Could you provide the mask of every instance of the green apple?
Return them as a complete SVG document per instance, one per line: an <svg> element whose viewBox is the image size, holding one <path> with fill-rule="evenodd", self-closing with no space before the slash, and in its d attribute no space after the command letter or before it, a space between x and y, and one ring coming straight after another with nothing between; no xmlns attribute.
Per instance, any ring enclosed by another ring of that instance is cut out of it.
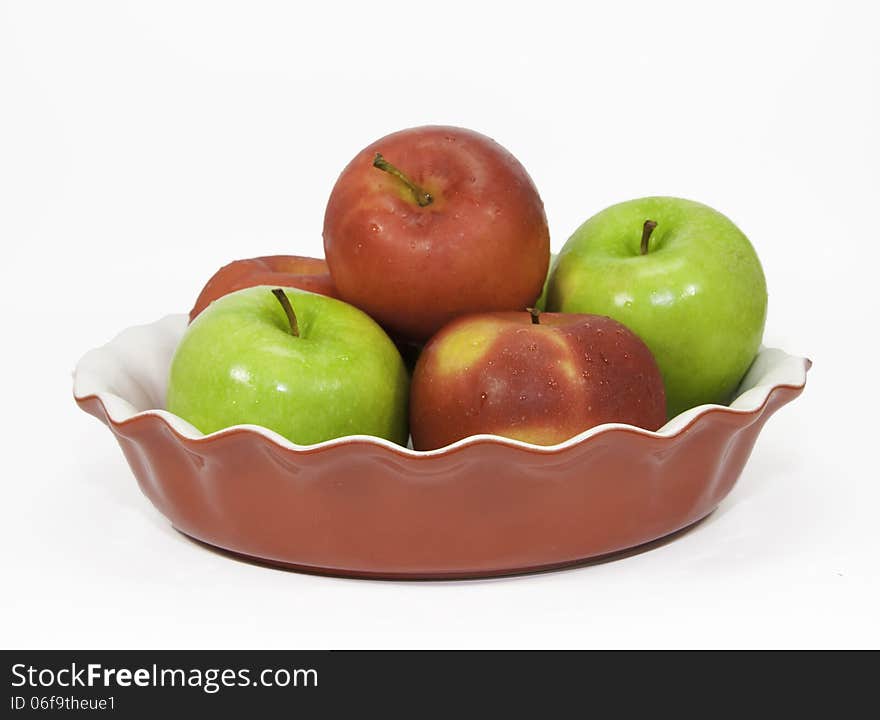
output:
<svg viewBox="0 0 880 720"><path fill-rule="evenodd" d="M535 302L535 309L544 312L546 309L546 303L549 281L554 269L558 255L551 252L548 270L542 290L541 294Z"/></svg>
<svg viewBox="0 0 880 720"><path fill-rule="evenodd" d="M715 210L697 202L669 197L649 197L621 203L603 210L580 226L562 249L548 286L547 310L551 312L592 313L609 316L629 327L647 343L658 363L665 383L669 418L695 405L728 402L759 349L766 317L767 293L763 269L751 243L732 221Z"/></svg>
<svg viewBox="0 0 880 720"><path fill-rule="evenodd" d="M372 435L403 444L407 441L408 374L397 348L380 327L366 314L343 301L297 289L260 286L237 291L218 299L196 317L187 330L172 359L166 407L206 434L236 424L255 424L270 428L297 444L307 445L343 436L359 434Z"/></svg>

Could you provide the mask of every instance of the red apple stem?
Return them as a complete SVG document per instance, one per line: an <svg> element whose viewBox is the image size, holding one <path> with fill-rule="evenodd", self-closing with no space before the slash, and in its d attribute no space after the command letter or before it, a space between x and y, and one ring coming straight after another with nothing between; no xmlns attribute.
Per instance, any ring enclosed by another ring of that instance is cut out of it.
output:
<svg viewBox="0 0 880 720"><path fill-rule="evenodd" d="M276 297L283 308L289 322L291 334L295 337L299 337L299 331L298 322L293 308L284 290L277 288L272 290L272 294Z"/></svg>
<svg viewBox="0 0 880 720"><path fill-rule="evenodd" d="M647 220L644 222L641 240L641 255L646 255L648 252L648 244L652 233L657 226L657 222L651 220Z"/></svg>
<svg viewBox="0 0 880 720"><path fill-rule="evenodd" d="M534 307L530 307L525 310L530 313L531 317L531 323L535 325L540 324L539 315L540 317L540 311Z"/></svg>
<svg viewBox="0 0 880 720"><path fill-rule="evenodd" d="M415 183L406 175L400 170L386 160L380 153L376 153L375 157L373 161L373 166L392 175L402 182L411 192L415 200L420 207L425 207L433 202L433 196Z"/></svg>

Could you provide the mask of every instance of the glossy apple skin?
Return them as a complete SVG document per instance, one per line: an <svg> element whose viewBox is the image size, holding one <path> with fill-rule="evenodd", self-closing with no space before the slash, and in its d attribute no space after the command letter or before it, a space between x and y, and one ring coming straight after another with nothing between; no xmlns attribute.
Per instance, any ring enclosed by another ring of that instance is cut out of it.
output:
<svg viewBox="0 0 880 720"><path fill-rule="evenodd" d="M758 256L746 236L726 216L698 202L668 197L650 197L617 204L595 215L578 228L562 249L548 286L547 307L549 311L602 314L615 318L638 334L652 350L665 380L669 418L702 403L728 403L759 349L766 317L767 293L765 278ZM643 223L650 218L658 223L650 238L648 254L639 254Z"/></svg>
<svg viewBox="0 0 880 720"><path fill-rule="evenodd" d="M191 323L172 359L166 407L205 433L240 424L256 424L272 429L295 443L307 445L342 436L359 434L372 435L406 445L408 435L407 422L408 373L394 344L369 316L340 300L292 288L284 288L297 316L300 337L291 335L290 324L271 286L259 286L228 294L215 301Z"/></svg>
<svg viewBox="0 0 880 720"><path fill-rule="evenodd" d="M416 365L411 386L410 425L414 447L420 451L438 448L475 434L493 434L541 445L555 445L595 425L608 422L626 423L652 430L658 429L666 420L664 389L659 370L647 346L632 332L612 319L600 316L544 313L539 316L539 324L533 324L531 314L523 312L471 315L454 320L428 342Z"/></svg>
<svg viewBox="0 0 880 720"><path fill-rule="evenodd" d="M332 297L338 297L325 260L301 256L275 255L236 260L222 267L206 283L190 313L190 322L212 302L220 297L244 288L262 285L270 285L274 287L294 287Z"/></svg>
<svg viewBox="0 0 880 720"><path fill-rule="evenodd" d="M341 298L365 310L394 335L414 340L426 340L449 320L464 313L523 309L533 304L540 293L549 262L549 232L542 202L530 177L516 158L496 142L476 132L454 127L427 126L405 130L386 136L362 150L342 172L331 194L325 214L323 238L327 262ZM372 165L377 152L433 196L433 203L421 208L400 180Z"/></svg>

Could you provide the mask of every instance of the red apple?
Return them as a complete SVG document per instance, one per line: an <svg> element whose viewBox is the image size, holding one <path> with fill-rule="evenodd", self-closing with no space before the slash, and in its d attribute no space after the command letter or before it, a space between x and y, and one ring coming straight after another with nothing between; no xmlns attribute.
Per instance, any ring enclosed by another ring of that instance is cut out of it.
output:
<svg viewBox="0 0 880 720"><path fill-rule="evenodd" d="M617 421L656 431L666 420L664 384L653 356L642 340L623 325L607 317L594 315L542 313L536 311L480 314L459 318L442 329L424 348L414 370L410 399L410 428L415 449L433 450L474 434L493 434L541 445L555 445L595 425Z"/></svg>
<svg viewBox="0 0 880 720"><path fill-rule="evenodd" d="M264 285L298 288L333 297L338 297L326 263L323 259L297 256L276 255L237 260L221 268L212 276L204 287L190 313L190 322L214 300L229 293L249 287Z"/></svg>
<svg viewBox="0 0 880 720"><path fill-rule="evenodd" d="M487 311L522 310L533 304L541 291L549 260L549 233L542 202L529 175L515 157L495 141L473 131L451 127L427 126L400 131L382 138L361 151L342 172L332 192L325 213L323 237L327 262L341 298L366 311L392 334L415 340L425 340L456 315Z"/></svg>

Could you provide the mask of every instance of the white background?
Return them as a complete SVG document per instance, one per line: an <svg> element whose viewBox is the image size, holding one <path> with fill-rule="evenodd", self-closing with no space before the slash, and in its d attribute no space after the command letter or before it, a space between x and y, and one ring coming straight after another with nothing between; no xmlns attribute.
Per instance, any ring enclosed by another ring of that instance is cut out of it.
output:
<svg viewBox="0 0 880 720"><path fill-rule="evenodd" d="M880 646L880 474L877 469L878 262L880 258L880 57L876 3L607 3L417 2L399 3L0 2L0 244L2 255L3 366L0 640L3 646L178 647ZM70 372L79 356L125 327L188 309L208 275L231 259L271 253L320 254L323 207L338 172L361 147L392 130L425 123L451 123L479 129L507 146L527 166L545 201L555 250L584 219L613 202L653 193L699 199L727 213L748 233L762 258L771 293L765 342L814 359L806 392L770 420L736 489L706 522L668 545L615 562L548 574L490 581L415 583L340 580L283 572L236 562L185 540L143 498L111 434L72 402Z"/></svg>

